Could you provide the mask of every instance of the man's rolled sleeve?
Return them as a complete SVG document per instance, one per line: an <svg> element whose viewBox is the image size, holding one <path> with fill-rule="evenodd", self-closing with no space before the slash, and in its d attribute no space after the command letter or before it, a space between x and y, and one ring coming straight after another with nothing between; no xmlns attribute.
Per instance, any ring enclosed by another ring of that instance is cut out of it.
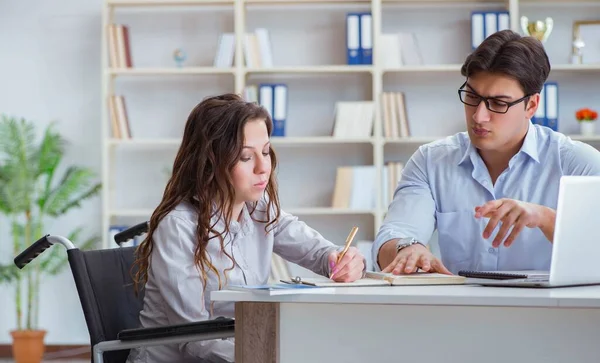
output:
<svg viewBox="0 0 600 363"><path fill-rule="evenodd" d="M382 245L392 239L408 237L413 237L425 244L429 241L435 227L435 206L427 176L426 157L421 146L413 155L404 168L401 179L395 191L393 200L390 205L386 216L372 246L372 259L375 271L381 271L382 267L378 265L378 254Z"/></svg>

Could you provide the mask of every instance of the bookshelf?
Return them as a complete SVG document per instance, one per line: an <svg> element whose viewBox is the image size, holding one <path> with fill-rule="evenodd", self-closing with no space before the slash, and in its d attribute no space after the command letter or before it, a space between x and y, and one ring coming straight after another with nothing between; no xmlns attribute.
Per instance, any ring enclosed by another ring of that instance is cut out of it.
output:
<svg viewBox="0 0 600 363"><path fill-rule="evenodd" d="M268 81L288 84L287 136L271 139L279 157L278 177L283 208L323 233L326 237L341 244L354 223L361 227L355 240L373 240L387 208L380 188L370 191L376 194L376 206L372 209L330 208L337 167L349 165L374 165L378 172L377 185L383 185L382 170L387 161L406 161L419 146L464 129L463 109L456 95L456 89L462 82L460 67L470 50L470 12L476 10L509 10L511 29L520 32L519 17L524 14L532 19L555 18L555 27L546 45L552 64L551 80L556 80L560 87L559 131L596 147L600 147L600 135L580 136L573 115L577 107L598 107L596 79L600 73L600 64L569 65L572 21L588 19L600 11L600 3L595 1L513 0L504 1L470 0L202 0L106 0L103 6L103 28L112 23L128 24L131 34L133 68L109 68L106 31L102 43L102 98L117 93L125 95L132 132L131 140L112 137L107 107L102 107L103 183L103 215L104 247L110 247L108 231L112 224L132 224L148 218L159 199L166 180L161 170L172 162L189 110L205 96L226 92L242 93L246 86ZM374 101L375 109L373 136L365 138L331 138L335 101ZM346 65L345 22L347 12L372 12L373 65ZM382 33L414 31L422 50L424 64L385 68L377 56ZM405 93L411 136L399 138L384 137L380 105L382 92ZM269 29L275 66L267 68L245 67L243 45L244 34L260 27ZM232 32L236 39L233 66L224 68L212 67L212 61L217 50L218 36L224 32ZM177 67L171 57L172 50L182 46L190 52L183 67Z"/></svg>

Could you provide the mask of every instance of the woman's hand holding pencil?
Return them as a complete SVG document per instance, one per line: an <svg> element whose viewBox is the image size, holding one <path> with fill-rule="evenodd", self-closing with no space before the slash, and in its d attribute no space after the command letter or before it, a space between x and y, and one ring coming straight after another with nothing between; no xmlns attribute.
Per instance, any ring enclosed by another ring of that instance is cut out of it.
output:
<svg viewBox="0 0 600 363"><path fill-rule="evenodd" d="M330 279L331 279L337 282L352 282L361 278L365 268L365 264L364 257L356 247L350 247L358 228L354 226L347 239L343 251L335 251L329 255Z"/></svg>

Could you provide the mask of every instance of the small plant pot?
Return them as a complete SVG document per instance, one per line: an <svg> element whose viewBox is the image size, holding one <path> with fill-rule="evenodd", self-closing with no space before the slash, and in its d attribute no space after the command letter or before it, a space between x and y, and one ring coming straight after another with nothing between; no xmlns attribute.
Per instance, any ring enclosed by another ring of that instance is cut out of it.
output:
<svg viewBox="0 0 600 363"><path fill-rule="evenodd" d="M20 330L18 331L12 331L11 335L13 339L12 349L13 357L16 363L41 363L45 349L44 336L45 338L46 331L42 330Z"/></svg>
<svg viewBox="0 0 600 363"><path fill-rule="evenodd" d="M587 136L595 135L595 122L580 122L580 131L582 135Z"/></svg>

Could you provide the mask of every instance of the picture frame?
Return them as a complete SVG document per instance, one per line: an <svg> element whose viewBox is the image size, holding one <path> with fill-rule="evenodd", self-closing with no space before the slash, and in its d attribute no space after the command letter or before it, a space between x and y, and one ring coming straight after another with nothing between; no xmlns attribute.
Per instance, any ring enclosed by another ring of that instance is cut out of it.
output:
<svg viewBox="0 0 600 363"><path fill-rule="evenodd" d="M582 20L573 22L573 32L572 55L572 63L577 64L589 64L600 63L600 20Z"/></svg>

